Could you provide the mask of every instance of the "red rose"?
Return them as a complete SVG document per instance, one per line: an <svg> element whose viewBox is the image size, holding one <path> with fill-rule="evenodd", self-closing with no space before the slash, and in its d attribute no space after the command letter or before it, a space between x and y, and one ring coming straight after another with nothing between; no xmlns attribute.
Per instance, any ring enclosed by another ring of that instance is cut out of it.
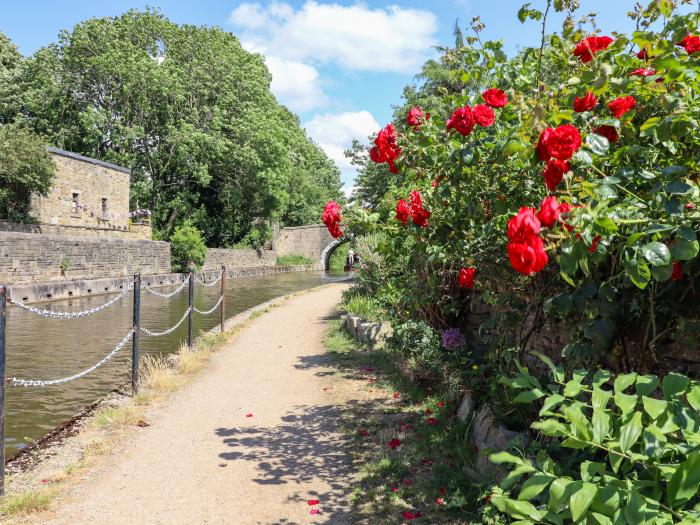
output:
<svg viewBox="0 0 700 525"><path fill-rule="evenodd" d="M544 160L548 160L552 157L561 160L568 160L579 148L581 144L581 139L580 134L577 128L570 124L565 124L554 129L548 128L541 133L537 147L537 152L540 159Z"/></svg>
<svg viewBox="0 0 700 525"><path fill-rule="evenodd" d="M583 112L592 110L596 107L597 103L597 97L590 91L585 94L583 98L576 97L573 105L574 111L579 112Z"/></svg>
<svg viewBox="0 0 700 525"><path fill-rule="evenodd" d="M396 131L393 124L389 124L379 132L374 142L375 146L370 151L370 156L371 160L377 163L389 163L390 172L397 174L398 170L395 165L395 161L401 153L401 149L398 145Z"/></svg>
<svg viewBox="0 0 700 525"><path fill-rule="evenodd" d="M596 235L592 240L591 246L590 246L589 250L588 250L591 254L596 252L599 243L602 238L600 235Z"/></svg>
<svg viewBox="0 0 700 525"><path fill-rule="evenodd" d="M556 197L552 196L548 196L541 202L540 209L536 215L536 216L544 227L552 228L557 223L562 212L562 209L557 202ZM568 211L568 206L565 210Z"/></svg>
<svg viewBox="0 0 700 525"><path fill-rule="evenodd" d="M593 132L599 135L606 137L610 143L616 142L619 138L618 132L614 126L608 125L603 125L593 129Z"/></svg>
<svg viewBox="0 0 700 525"><path fill-rule="evenodd" d="M475 105L472 109L472 117L475 123L483 127L490 126L494 124L495 119L493 110L489 107L485 105Z"/></svg>
<svg viewBox="0 0 700 525"><path fill-rule="evenodd" d="M672 272L671 279L675 281L679 281L683 279L682 270L680 263L674 260L673 264L673 268Z"/></svg>
<svg viewBox="0 0 700 525"><path fill-rule="evenodd" d="M401 444L400 440L396 438L392 438L388 443L388 447L394 449L394 450L400 446Z"/></svg>
<svg viewBox="0 0 700 525"><path fill-rule="evenodd" d="M410 217L410 211L408 205L404 199L399 199L396 205L396 219L405 225Z"/></svg>
<svg viewBox="0 0 700 525"><path fill-rule="evenodd" d="M638 59L643 60L648 60L649 58L648 50L645 48L639 50L636 56L637 56Z"/></svg>
<svg viewBox="0 0 700 525"><path fill-rule="evenodd" d="M516 271L529 276L542 270L548 262L548 257L544 249L544 244L541 238L533 235L529 237L523 242L518 242L512 241L508 243L507 248L510 261L512 266Z"/></svg>
<svg viewBox="0 0 700 525"><path fill-rule="evenodd" d="M573 54L579 58L582 62L587 63L593 60L595 54L607 48L613 41L613 39L607 36L597 37L599 36L591 36L581 40L575 47Z"/></svg>
<svg viewBox="0 0 700 525"><path fill-rule="evenodd" d="M332 200L325 205L322 215L322 220L333 238L339 238L343 234L339 224L341 220L341 209L338 203Z"/></svg>
<svg viewBox="0 0 700 525"><path fill-rule="evenodd" d="M634 70L628 75L633 76L640 76L644 77L656 75L657 74L656 70L652 69L638 68Z"/></svg>
<svg viewBox="0 0 700 525"><path fill-rule="evenodd" d="M430 212L422 208L414 211L412 217L413 223L420 227L424 228L428 226L428 220L430 216Z"/></svg>
<svg viewBox="0 0 700 525"><path fill-rule="evenodd" d="M476 269L472 267L467 268L461 268L459 275L459 286L462 288L473 289L474 285L474 280Z"/></svg>
<svg viewBox="0 0 700 525"><path fill-rule="evenodd" d="M464 106L456 109L446 123L446 130L454 129L463 136L469 135L472 131L474 126L474 122L471 108L468 106Z"/></svg>
<svg viewBox="0 0 700 525"><path fill-rule="evenodd" d="M412 191L410 196L411 200L411 204L412 210L414 210L422 208L422 199L419 191L413 190L415 191Z"/></svg>
<svg viewBox="0 0 700 525"><path fill-rule="evenodd" d="M688 54L692 54L700 52L700 36L692 35L687 35L678 45L682 46L686 50Z"/></svg>
<svg viewBox="0 0 700 525"><path fill-rule="evenodd" d="M570 169L568 162L566 161L551 159L547 163L542 173L547 187L549 191L554 192L563 179L563 175L569 171Z"/></svg>
<svg viewBox="0 0 700 525"><path fill-rule="evenodd" d="M494 108L498 108L506 106L508 102L508 98L506 93L500 89L494 88L489 88L481 94L486 104Z"/></svg>
<svg viewBox="0 0 700 525"><path fill-rule="evenodd" d="M409 520L413 520L418 518L422 516L422 514L420 511L416 512L404 511L402 514L403 519L408 521Z"/></svg>
<svg viewBox="0 0 700 525"><path fill-rule="evenodd" d="M612 101L608 105L608 107L617 119L621 118L624 114L632 109L636 104L636 99L632 96L627 96L625 97L620 97Z"/></svg>
<svg viewBox="0 0 700 525"><path fill-rule="evenodd" d="M408 125L414 127L414 130L418 131L421 125L424 121L425 116L423 111L420 106L415 106L408 111L407 117L407 121Z"/></svg>
<svg viewBox="0 0 700 525"><path fill-rule="evenodd" d="M533 236L538 236L540 232L541 224L535 213L535 208L525 207L521 207L517 214L508 221L507 230L508 237L510 241L522 242L527 238Z"/></svg>
<svg viewBox="0 0 700 525"><path fill-rule="evenodd" d="M437 176L432 182L432 186L433 188L437 188L440 183L444 178L444 176Z"/></svg>

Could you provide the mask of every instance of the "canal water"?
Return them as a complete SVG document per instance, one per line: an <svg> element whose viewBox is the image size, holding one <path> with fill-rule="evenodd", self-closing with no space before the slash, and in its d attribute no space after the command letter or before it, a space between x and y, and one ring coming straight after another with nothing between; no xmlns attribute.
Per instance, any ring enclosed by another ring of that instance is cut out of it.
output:
<svg viewBox="0 0 700 525"><path fill-rule="evenodd" d="M93 365L103 358L128 332L132 323L132 293L128 294L107 309L88 317L68 320L43 318L9 305L7 309L7 377L47 380L69 376ZM30 440L39 438L127 380L130 368L131 342L113 358L90 374L68 383L41 388L8 386L6 390L6 452L9 458ZM276 297L346 278L345 273L303 272L291 272L273 275L227 279L226 318ZM141 326L156 332L164 331L179 321L187 307L188 294L186 286L181 293L167 300L141 291ZM148 337L141 333L141 355L166 355L175 351L186 340L187 324L186 320L177 330L167 336ZM42 304L41 308L59 311L80 311L100 305L114 296L95 296ZM205 287L195 284L195 307L203 311L209 310L217 301L220 293L219 286ZM194 313L195 334L218 325L219 314L218 310L205 317ZM177 287L161 287L157 292L168 293Z"/></svg>

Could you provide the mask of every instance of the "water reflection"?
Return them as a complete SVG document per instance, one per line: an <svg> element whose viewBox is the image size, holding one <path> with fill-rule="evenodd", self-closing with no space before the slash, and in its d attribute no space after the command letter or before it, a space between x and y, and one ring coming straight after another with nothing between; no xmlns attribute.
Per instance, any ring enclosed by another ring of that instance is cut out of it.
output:
<svg viewBox="0 0 700 525"><path fill-rule="evenodd" d="M44 319L10 306L7 312L7 376L29 379L53 379L71 375L96 363L116 345L130 329L132 318L132 295L128 294L110 308L87 318L72 320ZM69 383L43 388L8 387L6 393L6 444L8 457L20 448L25 440L38 438L126 380L130 366L131 344L107 364L89 375ZM331 274L320 272L294 272L282 274L231 279L227 279L226 313L228 317L275 297L345 278L343 273ZM177 323L187 306L187 288L169 300L142 293L141 325L153 331L162 331ZM186 337L188 324L186 320L174 333L158 338L141 336L141 355L163 355L174 351ZM109 299L109 295L45 303L42 308L74 311L94 307ZM196 285L195 306L205 312L218 301L219 287L204 287ZM194 315L195 333L213 328L219 322L218 310L208 316ZM173 288L158 288L162 292L170 292Z"/></svg>

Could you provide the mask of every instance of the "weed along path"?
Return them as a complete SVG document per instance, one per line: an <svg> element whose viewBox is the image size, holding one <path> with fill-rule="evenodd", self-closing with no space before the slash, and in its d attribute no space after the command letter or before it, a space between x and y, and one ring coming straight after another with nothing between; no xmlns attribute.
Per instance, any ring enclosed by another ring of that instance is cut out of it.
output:
<svg viewBox="0 0 700 525"><path fill-rule="evenodd" d="M341 405L357 392L336 375L324 355L323 341L328 319L347 284L334 284L295 296L258 317L211 358L205 369L164 403L146 413L147 427L138 428L61 496L49 515L37 516L38 522L56 524L267 524L348 523L352 480L346 440L337 429Z"/></svg>

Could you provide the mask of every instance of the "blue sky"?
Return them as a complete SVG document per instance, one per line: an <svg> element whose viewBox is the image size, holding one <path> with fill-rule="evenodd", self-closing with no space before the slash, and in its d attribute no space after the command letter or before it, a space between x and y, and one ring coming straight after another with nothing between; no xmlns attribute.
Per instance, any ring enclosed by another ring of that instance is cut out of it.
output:
<svg viewBox="0 0 700 525"><path fill-rule="evenodd" d="M0 30L10 37L25 55L57 39L60 29L68 29L85 18L117 15L130 8L159 7L173 22L219 26L238 35L247 49L263 53L273 76L272 89L280 101L297 113L309 133L340 166L347 189L351 188L354 172L341 155L354 136L363 139L390 120L393 104L398 103L404 86L411 82L423 61L434 53L432 45L453 43L452 28L457 18L464 29L477 14L486 26L484 39L503 39L507 51L513 54L519 47L534 45L539 41L539 26L532 21L521 25L515 14L525 0L400 0L390 3L367 0L363 2L340 0L251 0L244 2L229 0L202 0L195 2L176 0L112 0L105 2L90 0L4 0L0 23ZM634 6L634 0L581 0L580 15L597 11L599 27L607 33L613 30L632 31L632 23L625 13ZM545 0L530 0L532 7L544 8ZM559 27L562 17L554 15L550 28Z"/></svg>

